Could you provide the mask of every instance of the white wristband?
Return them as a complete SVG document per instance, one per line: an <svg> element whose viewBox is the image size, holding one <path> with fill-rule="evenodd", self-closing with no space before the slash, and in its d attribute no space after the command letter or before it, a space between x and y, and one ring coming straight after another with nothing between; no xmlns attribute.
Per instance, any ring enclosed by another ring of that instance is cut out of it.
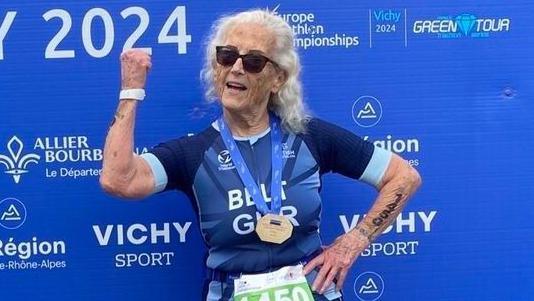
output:
<svg viewBox="0 0 534 301"><path fill-rule="evenodd" d="M146 94L144 89L125 89L120 91L119 99L122 100L127 99L131 99L141 101L145 98Z"/></svg>

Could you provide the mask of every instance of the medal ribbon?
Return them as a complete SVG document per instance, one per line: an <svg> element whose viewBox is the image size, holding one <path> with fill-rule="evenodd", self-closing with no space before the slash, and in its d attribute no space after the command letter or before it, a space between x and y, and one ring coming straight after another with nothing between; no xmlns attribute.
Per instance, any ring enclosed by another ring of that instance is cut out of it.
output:
<svg viewBox="0 0 534 301"><path fill-rule="evenodd" d="M270 114L271 159L272 176L271 179L271 210L267 205L266 201L245 162L236 144L227 124L222 115L217 121L221 136L226 147L230 153L231 159L236 167L241 180L252 197L258 211L263 215L270 213L279 214L281 207L281 193L282 189L281 178L283 161L282 156L282 137L279 118L273 114Z"/></svg>

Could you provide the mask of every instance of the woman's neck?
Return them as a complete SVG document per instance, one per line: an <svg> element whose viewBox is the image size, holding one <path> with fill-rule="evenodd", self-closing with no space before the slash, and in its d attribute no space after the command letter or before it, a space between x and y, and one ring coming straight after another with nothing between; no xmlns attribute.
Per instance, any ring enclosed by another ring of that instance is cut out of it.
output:
<svg viewBox="0 0 534 301"><path fill-rule="evenodd" d="M268 110L261 110L257 112L242 113L240 112L232 112L228 110L223 109L224 118L234 137L235 136L241 137L252 136L264 132L269 126L269 114Z"/></svg>

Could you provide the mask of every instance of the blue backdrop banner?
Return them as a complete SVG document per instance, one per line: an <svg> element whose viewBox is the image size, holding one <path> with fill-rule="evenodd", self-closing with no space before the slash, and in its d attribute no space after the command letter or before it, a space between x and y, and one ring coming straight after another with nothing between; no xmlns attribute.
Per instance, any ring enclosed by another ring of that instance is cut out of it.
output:
<svg viewBox="0 0 534 301"><path fill-rule="evenodd" d="M157 143L202 130L219 116L218 106L206 103L199 77L205 39L214 20L225 14L258 7L272 9L292 25L303 68L304 98L314 115L344 127L376 145L400 154L421 173L424 185L393 224L359 256L344 284L345 300L532 300L534 293L533 229L534 193L534 4L530 1L361 1L182 1L74 0L38 1L0 1L0 300L201 300L206 251L193 209L183 193L165 192L136 203L107 196L99 186L105 136L116 107L120 88L120 52L131 47L143 48L152 55L153 67L148 76L146 101L139 106L136 128L135 152L143 153ZM323 177L321 238L328 244L358 223L374 201L376 190L336 174Z"/></svg>

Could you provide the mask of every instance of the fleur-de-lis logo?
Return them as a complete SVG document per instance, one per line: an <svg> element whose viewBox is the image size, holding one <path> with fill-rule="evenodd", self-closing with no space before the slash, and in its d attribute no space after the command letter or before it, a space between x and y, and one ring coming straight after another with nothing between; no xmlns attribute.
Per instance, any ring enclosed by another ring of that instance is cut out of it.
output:
<svg viewBox="0 0 534 301"><path fill-rule="evenodd" d="M20 179L23 174L28 173L27 167L29 163L33 163L37 164L40 156L36 154L28 154L21 156L22 150L24 146L21 140L17 136L13 136L9 141L7 145L7 148L11 156L11 157L4 155L0 154L0 163L4 165L6 169L5 173L12 175L15 182L17 185L20 181Z"/></svg>

